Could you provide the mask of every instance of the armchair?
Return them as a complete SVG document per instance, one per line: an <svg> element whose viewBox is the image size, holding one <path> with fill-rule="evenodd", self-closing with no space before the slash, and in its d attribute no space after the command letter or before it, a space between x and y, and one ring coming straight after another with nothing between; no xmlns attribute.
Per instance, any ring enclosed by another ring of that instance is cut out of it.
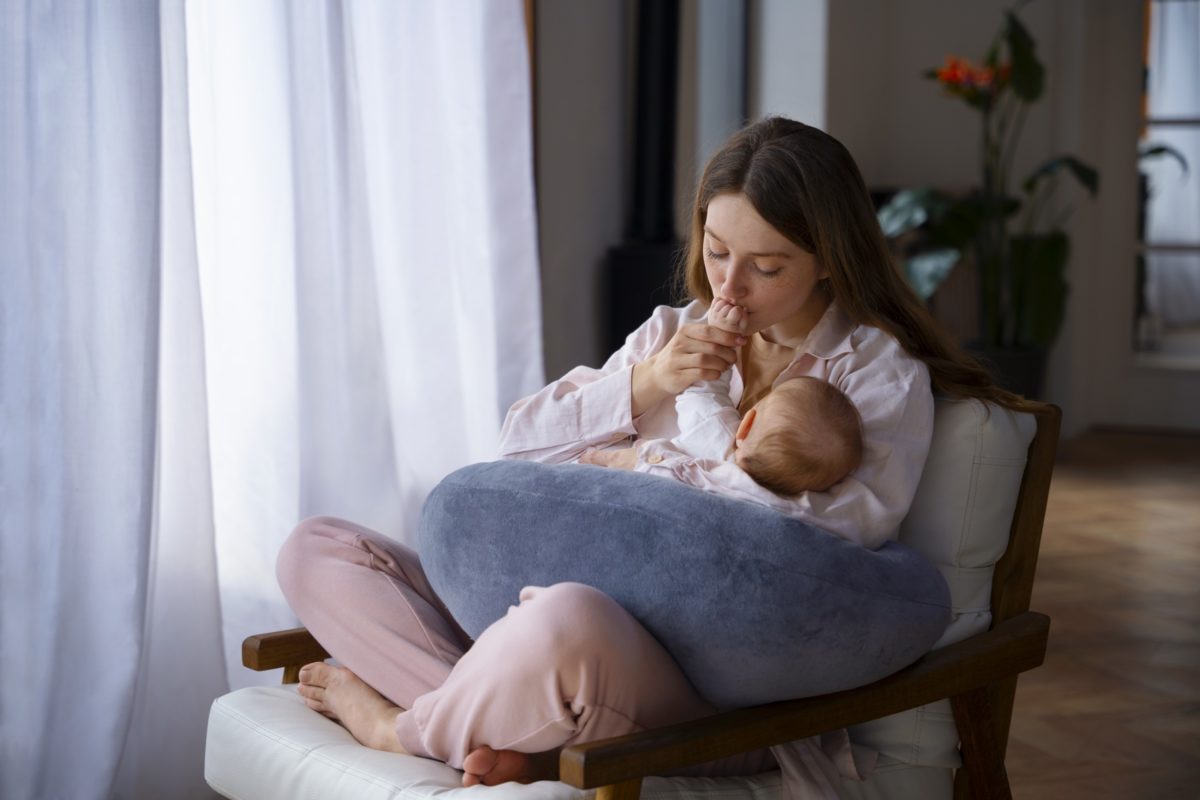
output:
<svg viewBox="0 0 1200 800"><path fill-rule="evenodd" d="M679 725L565 748L560 757L561 782L486 788L496 800L579 797L577 790L596 790L597 800L636 800L642 793L702 796L716 787L750 797L769 791L770 784L752 779L657 779L643 792L643 778L725 756L849 726L852 738L878 749L897 769L863 784L843 784L847 798L945 797L1011 798L1004 759L1018 674L1043 663L1050 620L1029 607L1060 421L1059 408L1047 405L1026 413L1010 412L973 401L938 400L932 451L914 505L901 530L901 540L924 553L944 572L951 589L955 618L934 650L909 667L872 684L844 692L738 710ZM291 690L260 687L234 692L215 701L210 716L205 775L211 786L228 797L249 800L297 796L414 797L456 788L458 773L435 762L373 751L358 745L341 727L308 710ZM254 670L284 669L283 683L295 683L300 665L329 656L303 628L248 637L243 644L243 664ZM938 710L947 700L952 716Z"/></svg>

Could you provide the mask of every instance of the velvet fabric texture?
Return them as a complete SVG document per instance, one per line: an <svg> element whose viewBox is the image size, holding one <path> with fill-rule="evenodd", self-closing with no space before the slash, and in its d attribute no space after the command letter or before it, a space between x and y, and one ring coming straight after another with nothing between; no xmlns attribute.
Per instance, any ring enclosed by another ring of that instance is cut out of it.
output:
<svg viewBox="0 0 1200 800"><path fill-rule="evenodd" d="M941 574L917 552L893 541L873 552L767 508L711 494L662 478L584 465L552 465L521 461L500 461L469 466L447 476L427 498L420 526L420 559L433 587L466 632L474 638L516 603L521 587L572 581L594 586L617 600L667 648L698 691L716 706L725 709L834 692L870 683L910 664L930 649L950 620L950 595Z"/></svg>

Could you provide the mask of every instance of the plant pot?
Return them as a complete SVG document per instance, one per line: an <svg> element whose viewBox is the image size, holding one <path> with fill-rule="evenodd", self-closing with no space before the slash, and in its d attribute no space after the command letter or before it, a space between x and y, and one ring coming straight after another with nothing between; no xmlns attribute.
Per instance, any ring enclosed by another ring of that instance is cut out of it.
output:
<svg viewBox="0 0 1200 800"><path fill-rule="evenodd" d="M980 360L992 375L997 384L1003 388L1030 399L1041 399L1048 354L1046 348L1004 348L974 344L969 344L967 348L970 353Z"/></svg>

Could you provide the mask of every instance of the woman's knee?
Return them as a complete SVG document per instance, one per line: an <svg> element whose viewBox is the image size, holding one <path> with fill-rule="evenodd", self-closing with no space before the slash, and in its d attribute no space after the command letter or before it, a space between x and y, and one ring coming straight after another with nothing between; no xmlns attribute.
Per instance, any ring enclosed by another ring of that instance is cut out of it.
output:
<svg viewBox="0 0 1200 800"><path fill-rule="evenodd" d="M331 526L335 526L338 521L328 517L312 517L299 523L288 536L279 550L276 560L276 575L277 581L286 598L291 602L313 584L313 570L319 568L325 558L323 552L328 546L328 531Z"/></svg>
<svg viewBox="0 0 1200 800"><path fill-rule="evenodd" d="M610 651L636 634L638 624L628 612L604 592L584 584L565 582L546 587L531 587L523 591L518 611L523 639L530 640L529 652L556 660L579 661Z"/></svg>

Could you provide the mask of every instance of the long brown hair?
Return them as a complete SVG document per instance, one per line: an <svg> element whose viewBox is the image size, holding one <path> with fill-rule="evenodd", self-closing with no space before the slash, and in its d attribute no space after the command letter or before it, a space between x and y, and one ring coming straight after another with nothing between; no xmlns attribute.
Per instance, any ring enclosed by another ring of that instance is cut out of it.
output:
<svg viewBox="0 0 1200 800"><path fill-rule="evenodd" d="M811 255L828 271L827 292L854 322L880 328L894 337L909 354L927 364L935 391L958 397L988 400L1018 410L1028 405L1024 399L995 385L991 375L941 328L900 274L889 251L864 182L852 156L840 142L816 128L783 117L768 117L739 131L708 161L697 191L682 274L683 281L690 296L709 304L713 298L703 262L703 238L708 204L717 194L742 193L766 222Z"/></svg>

